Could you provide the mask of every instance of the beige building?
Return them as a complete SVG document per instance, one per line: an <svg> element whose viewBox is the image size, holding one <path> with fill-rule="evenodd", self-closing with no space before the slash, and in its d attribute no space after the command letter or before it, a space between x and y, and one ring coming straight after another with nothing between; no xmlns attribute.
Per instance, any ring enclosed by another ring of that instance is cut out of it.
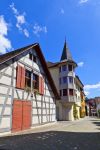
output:
<svg viewBox="0 0 100 150"><path fill-rule="evenodd" d="M52 77L55 83L57 89L60 95L61 99L57 104L56 110L57 112L57 119L60 120L73 120L77 118L75 118L75 114L77 111L76 117L79 118L80 118L80 114L81 100L81 96L80 91L83 90L83 85L79 79L75 74L75 70L77 66L76 62L73 60L70 52L67 46L66 41L65 41L63 50L62 55L60 60L61 61L56 63L48 62L47 64Z"/></svg>

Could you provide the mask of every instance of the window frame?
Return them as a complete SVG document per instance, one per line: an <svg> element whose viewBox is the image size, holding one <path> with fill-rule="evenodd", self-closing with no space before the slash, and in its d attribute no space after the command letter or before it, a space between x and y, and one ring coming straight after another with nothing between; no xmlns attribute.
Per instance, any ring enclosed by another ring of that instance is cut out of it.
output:
<svg viewBox="0 0 100 150"><path fill-rule="evenodd" d="M73 71L73 66L70 64L68 64L68 71Z"/></svg>
<svg viewBox="0 0 100 150"><path fill-rule="evenodd" d="M67 69L67 65L62 65L62 72L66 71Z"/></svg>
<svg viewBox="0 0 100 150"><path fill-rule="evenodd" d="M63 89L63 96L68 96L68 90L67 89Z"/></svg>

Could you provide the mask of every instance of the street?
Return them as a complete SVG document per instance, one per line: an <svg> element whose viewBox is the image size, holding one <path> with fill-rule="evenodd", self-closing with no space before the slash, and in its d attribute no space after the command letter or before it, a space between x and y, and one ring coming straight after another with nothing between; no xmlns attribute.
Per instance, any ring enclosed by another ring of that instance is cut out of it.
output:
<svg viewBox="0 0 100 150"><path fill-rule="evenodd" d="M23 133L21 134L23 135L18 135L5 137L1 137L0 140L0 150L100 150L100 119L94 118L90 117L92 118L88 118L82 119L78 121L72 121L74 122L68 121L60 122L47 126L41 127L34 129L29 130L31 131L27 131Z"/></svg>

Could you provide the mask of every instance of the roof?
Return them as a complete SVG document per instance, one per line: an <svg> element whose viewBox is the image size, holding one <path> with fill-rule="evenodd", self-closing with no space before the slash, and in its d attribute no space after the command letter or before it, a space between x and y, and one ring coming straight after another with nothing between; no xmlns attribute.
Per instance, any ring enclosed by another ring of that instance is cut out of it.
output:
<svg viewBox="0 0 100 150"><path fill-rule="evenodd" d="M82 82L79 77L79 76L76 75L77 80L78 80L83 87L84 87L83 83Z"/></svg>
<svg viewBox="0 0 100 150"><path fill-rule="evenodd" d="M60 61L67 60L73 60L72 57L72 56L66 43L66 39L65 41L62 54Z"/></svg>
<svg viewBox="0 0 100 150"><path fill-rule="evenodd" d="M63 61L54 63L52 62L47 62L48 69L49 68L51 68L60 66L61 64L70 63L76 66L77 66L76 62L75 62L72 60L67 60Z"/></svg>
<svg viewBox="0 0 100 150"><path fill-rule="evenodd" d="M7 61L13 59L11 58L16 58L14 57L18 56L27 51L31 49L29 48L34 48L36 51L43 67L45 71L45 73L47 76L49 83L50 84L54 94L57 99L60 99L60 97L57 91L56 87L49 71L44 57L39 44L37 43L33 44L32 44L22 48L12 51L2 55L0 55L0 65L1 65Z"/></svg>
<svg viewBox="0 0 100 150"><path fill-rule="evenodd" d="M53 63L54 62L49 62L48 60L47 64L48 68L53 67L55 67L59 65L59 62Z"/></svg>

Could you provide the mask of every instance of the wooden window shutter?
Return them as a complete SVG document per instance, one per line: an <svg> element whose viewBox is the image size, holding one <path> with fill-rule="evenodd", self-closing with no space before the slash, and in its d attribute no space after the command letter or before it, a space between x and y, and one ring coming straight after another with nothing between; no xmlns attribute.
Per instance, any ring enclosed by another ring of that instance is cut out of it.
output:
<svg viewBox="0 0 100 150"><path fill-rule="evenodd" d="M44 79L42 77L42 93L44 96Z"/></svg>
<svg viewBox="0 0 100 150"><path fill-rule="evenodd" d="M25 70L22 66L18 65L17 67L16 74L16 88L19 88L24 89L25 85Z"/></svg>
<svg viewBox="0 0 100 150"><path fill-rule="evenodd" d="M41 76L39 76L39 92L41 95Z"/></svg>
<svg viewBox="0 0 100 150"><path fill-rule="evenodd" d="M44 93L44 81L43 77L39 76L39 92L42 96Z"/></svg>
<svg viewBox="0 0 100 150"><path fill-rule="evenodd" d="M23 67L21 67L21 89L24 89L25 87L25 68Z"/></svg>
<svg viewBox="0 0 100 150"><path fill-rule="evenodd" d="M21 80L21 66L19 64L16 69L16 86L17 88L21 88L21 84L20 86Z"/></svg>

